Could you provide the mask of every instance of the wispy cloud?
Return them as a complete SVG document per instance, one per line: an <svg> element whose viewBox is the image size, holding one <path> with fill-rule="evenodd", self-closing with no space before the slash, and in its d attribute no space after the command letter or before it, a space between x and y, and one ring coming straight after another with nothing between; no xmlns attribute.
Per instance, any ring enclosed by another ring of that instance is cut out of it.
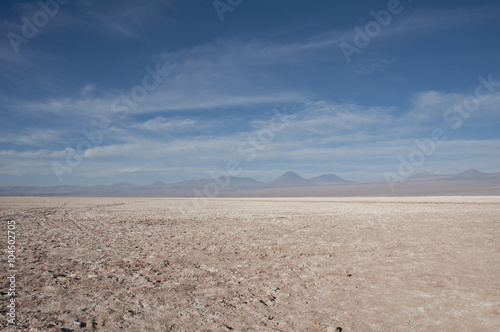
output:
<svg viewBox="0 0 500 332"><path fill-rule="evenodd" d="M145 122L134 124L133 127L145 130L154 132L159 131L185 131L191 128L196 127L198 128L204 124L192 119L184 119L178 118L168 119L164 117L156 117L156 118L149 120Z"/></svg>
<svg viewBox="0 0 500 332"><path fill-rule="evenodd" d="M0 136L0 143L6 143L18 145L22 146L37 147L42 147L55 143L65 144L68 138L63 138L62 131L43 129L34 129L32 130L26 130L29 132L21 134L16 131L4 131L2 136Z"/></svg>
<svg viewBox="0 0 500 332"><path fill-rule="evenodd" d="M462 28L466 26L483 24L487 20L497 20L500 13L500 6L497 5L493 6L467 7L466 6L453 9L434 10L428 9L412 8L410 3L406 7L410 9L404 11L401 15L393 19L389 28L385 29L381 32L380 37L390 38L399 35L406 35L418 33L425 33L431 30L438 31L442 31L446 29Z"/></svg>
<svg viewBox="0 0 500 332"><path fill-rule="evenodd" d="M474 91L467 93L449 93L437 91L423 91L416 94L412 100L412 108L409 113L409 116L414 118L421 123L427 123L431 122L444 125L443 114L450 109L454 109L456 105L460 105L468 98L475 97ZM477 110L467 117L467 121L473 121L479 119L493 121L498 121L498 110L500 106L500 93L494 93L486 99L479 102Z"/></svg>

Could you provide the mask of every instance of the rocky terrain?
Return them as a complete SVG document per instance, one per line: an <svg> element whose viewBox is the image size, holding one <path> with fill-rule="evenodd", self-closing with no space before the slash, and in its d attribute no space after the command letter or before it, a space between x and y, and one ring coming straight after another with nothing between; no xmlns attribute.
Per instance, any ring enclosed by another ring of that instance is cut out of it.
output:
<svg viewBox="0 0 500 332"><path fill-rule="evenodd" d="M0 285L0 328L10 331L17 330L12 325L7 327L7 232L7 220L16 220L17 276L17 329L33 331L147 331L484 331L500 331L500 197L477 197L232 199L228 198L210 199L201 204L191 199L154 198L63 198L0 197L2 256L0 262L3 275Z"/></svg>

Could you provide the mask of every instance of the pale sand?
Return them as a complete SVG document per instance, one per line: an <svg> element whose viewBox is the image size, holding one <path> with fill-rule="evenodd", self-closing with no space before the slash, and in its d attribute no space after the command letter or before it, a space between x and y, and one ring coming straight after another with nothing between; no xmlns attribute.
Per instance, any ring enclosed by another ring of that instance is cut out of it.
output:
<svg viewBox="0 0 500 332"><path fill-rule="evenodd" d="M7 220L16 220L18 253L17 300L18 327L34 331L89 330L118 331L122 329L137 331L335 331L339 326L345 331L500 331L500 197L330 198L212 199L203 207L195 207L191 199L133 198L7 198L0 198L1 224L2 271L6 271ZM1 327L6 327L7 280L4 276L1 280Z"/></svg>

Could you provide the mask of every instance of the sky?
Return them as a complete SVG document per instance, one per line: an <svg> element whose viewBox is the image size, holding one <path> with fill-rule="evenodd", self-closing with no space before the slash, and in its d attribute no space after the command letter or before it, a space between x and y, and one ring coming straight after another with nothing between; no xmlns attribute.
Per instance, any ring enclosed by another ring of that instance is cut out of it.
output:
<svg viewBox="0 0 500 332"><path fill-rule="evenodd" d="M352 0L326 1L271 0L176 0L152 1L43 0L39 1L0 1L0 186L109 185L118 182L146 184L160 180L167 183L212 177L225 172L268 182L290 169L307 178L330 172L352 181L381 181L404 178L423 171L452 174L473 168L486 172L500 172L500 127L500 1Z"/></svg>

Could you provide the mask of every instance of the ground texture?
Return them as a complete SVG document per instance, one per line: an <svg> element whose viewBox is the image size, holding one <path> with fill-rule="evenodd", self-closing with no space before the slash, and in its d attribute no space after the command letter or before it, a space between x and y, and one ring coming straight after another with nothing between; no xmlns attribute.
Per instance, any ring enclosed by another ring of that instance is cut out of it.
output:
<svg viewBox="0 0 500 332"><path fill-rule="evenodd" d="M201 204L190 199L112 198L9 198L0 198L1 240L2 256L0 262L3 275L7 277L7 220L15 220L18 271L16 277L17 328L35 331L127 330L142 331L396 331L500 331L500 197L280 199L212 199ZM0 329L7 326L8 280L3 276L0 285Z"/></svg>

